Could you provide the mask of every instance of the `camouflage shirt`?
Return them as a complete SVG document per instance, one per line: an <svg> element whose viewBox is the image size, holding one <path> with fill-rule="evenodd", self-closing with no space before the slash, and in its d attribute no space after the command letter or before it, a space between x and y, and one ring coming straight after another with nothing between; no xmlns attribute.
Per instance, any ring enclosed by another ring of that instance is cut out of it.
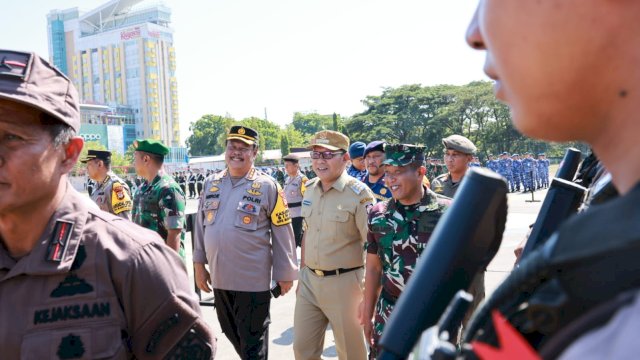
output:
<svg viewBox="0 0 640 360"><path fill-rule="evenodd" d="M185 260L184 240L186 224L185 211L186 203L185 196L182 190L170 175L165 174L163 175L157 175L151 183L144 182L136 192L134 197L133 216L133 222L148 229L155 231L166 241L168 234L168 229L182 229L179 255Z"/></svg>
<svg viewBox="0 0 640 360"><path fill-rule="evenodd" d="M378 254L382 263L383 270L382 279L383 290L393 297L398 297L404 289L409 278L413 272L419 257L426 247L428 240L443 212L450 203L450 199L436 194L424 187L425 193L419 204L405 206L393 199L375 204L371 209L368 219L368 231L366 249L369 254Z"/></svg>

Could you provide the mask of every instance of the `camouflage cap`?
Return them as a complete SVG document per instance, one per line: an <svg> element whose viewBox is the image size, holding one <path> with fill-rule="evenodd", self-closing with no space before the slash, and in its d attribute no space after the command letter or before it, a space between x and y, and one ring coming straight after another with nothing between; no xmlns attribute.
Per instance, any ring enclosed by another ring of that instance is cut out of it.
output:
<svg viewBox="0 0 640 360"><path fill-rule="evenodd" d="M144 140L135 140L133 144L136 151L141 151L158 155L164 156L169 153L169 148L167 147L159 140L146 139Z"/></svg>
<svg viewBox="0 0 640 360"><path fill-rule="evenodd" d="M384 165L401 166L405 166L416 162L423 164L425 159L423 146L419 146L407 144L387 144L384 148L386 158L383 162Z"/></svg>
<svg viewBox="0 0 640 360"><path fill-rule="evenodd" d="M446 149L455 150L467 154L474 154L477 150L476 146L467 138L463 136L459 135L452 135L448 137L441 140L445 148Z"/></svg>
<svg viewBox="0 0 640 360"><path fill-rule="evenodd" d="M315 146L320 146L328 149L333 151L340 150L344 150L346 153L349 149L349 138L345 135L339 132L330 130L324 130L316 133L311 140L307 148L311 149Z"/></svg>
<svg viewBox="0 0 640 360"><path fill-rule="evenodd" d="M0 49L0 98L24 104L42 111L68 125L77 132L80 127L80 118L78 93L70 80L62 72L34 53L5 50Z"/></svg>
<svg viewBox="0 0 640 360"><path fill-rule="evenodd" d="M239 140L249 145L253 145L259 141L259 135L257 131L251 128L237 125L231 127L226 139L229 140Z"/></svg>

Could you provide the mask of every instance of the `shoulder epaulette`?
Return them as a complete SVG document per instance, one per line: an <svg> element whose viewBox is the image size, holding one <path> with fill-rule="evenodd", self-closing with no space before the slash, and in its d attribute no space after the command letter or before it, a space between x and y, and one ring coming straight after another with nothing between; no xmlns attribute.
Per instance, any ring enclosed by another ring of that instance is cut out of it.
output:
<svg viewBox="0 0 640 360"><path fill-rule="evenodd" d="M360 195L360 193L366 189L366 185L363 183L355 179L352 179L347 182L347 186L358 195Z"/></svg>
<svg viewBox="0 0 640 360"><path fill-rule="evenodd" d="M316 184L318 180L317 176L316 178L311 179L306 182L305 185L307 187L309 187L315 184L315 182Z"/></svg>

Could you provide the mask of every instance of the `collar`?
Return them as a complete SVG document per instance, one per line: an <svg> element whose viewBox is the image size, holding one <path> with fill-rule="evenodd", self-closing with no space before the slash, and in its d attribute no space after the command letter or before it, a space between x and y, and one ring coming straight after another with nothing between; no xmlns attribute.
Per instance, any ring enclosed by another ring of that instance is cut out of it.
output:
<svg viewBox="0 0 640 360"><path fill-rule="evenodd" d="M256 168L252 166L251 168L244 177L246 179L252 181L256 179L258 175ZM219 178L229 176L230 179L230 175L228 171L228 168L225 168L221 174Z"/></svg>
<svg viewBox="0 0 640 360"><path fill-rule="evenodd" d="M0 269L12 269L0 281L6 280L22 274L33 275L44 275L60 273L64 273L69 272L76 255L88 216L88 212L90 208L87 203L88 199L85 198L70 186L67 186L66 193L58 207L50 219L43 233L33 249L29 254L16 261L11 258L4 247L0 247ZM46 260L56 223L60 221L65 222L73 225L65 246L61 261L57 262Z"/></svg>
<svg viewBox="0 0 640 360"><path fill-rule="evenodd" d="M349 184L349 181L353 178L348 175L346 171L343 171L336 181L333 184L331 188L333 188L341 192L343 192L344 188Z"/></svg>

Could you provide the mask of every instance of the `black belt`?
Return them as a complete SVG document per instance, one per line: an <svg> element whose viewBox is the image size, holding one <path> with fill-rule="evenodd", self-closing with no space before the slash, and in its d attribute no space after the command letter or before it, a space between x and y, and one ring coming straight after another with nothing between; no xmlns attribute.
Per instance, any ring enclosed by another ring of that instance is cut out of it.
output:
<svg viewBox="0 0 640 360"><path fill-rule="evenodd" d="M395 296L394 296L388 292L383 288L380 294L381 297L385 300L392 305L396 305L394 304L396 303L398 298Z"/></svg>
<svg viewBox="0 0 640 360"><path fill-rule="evenodd" d="M302 204L302 202L297 202L293 203L288 203L288 207L291 208L296 207L300 207Z"/></svg>
<svg viewBox="0 0 640 360"><path fill-rule="evenodd" d="M364 266L361 266L352 268L343 269L345 268L341 268L334 270L318 270L308 267L309 269L310 270L318 276L323 277L337 275L364 268L362 267Z"/></svg>

